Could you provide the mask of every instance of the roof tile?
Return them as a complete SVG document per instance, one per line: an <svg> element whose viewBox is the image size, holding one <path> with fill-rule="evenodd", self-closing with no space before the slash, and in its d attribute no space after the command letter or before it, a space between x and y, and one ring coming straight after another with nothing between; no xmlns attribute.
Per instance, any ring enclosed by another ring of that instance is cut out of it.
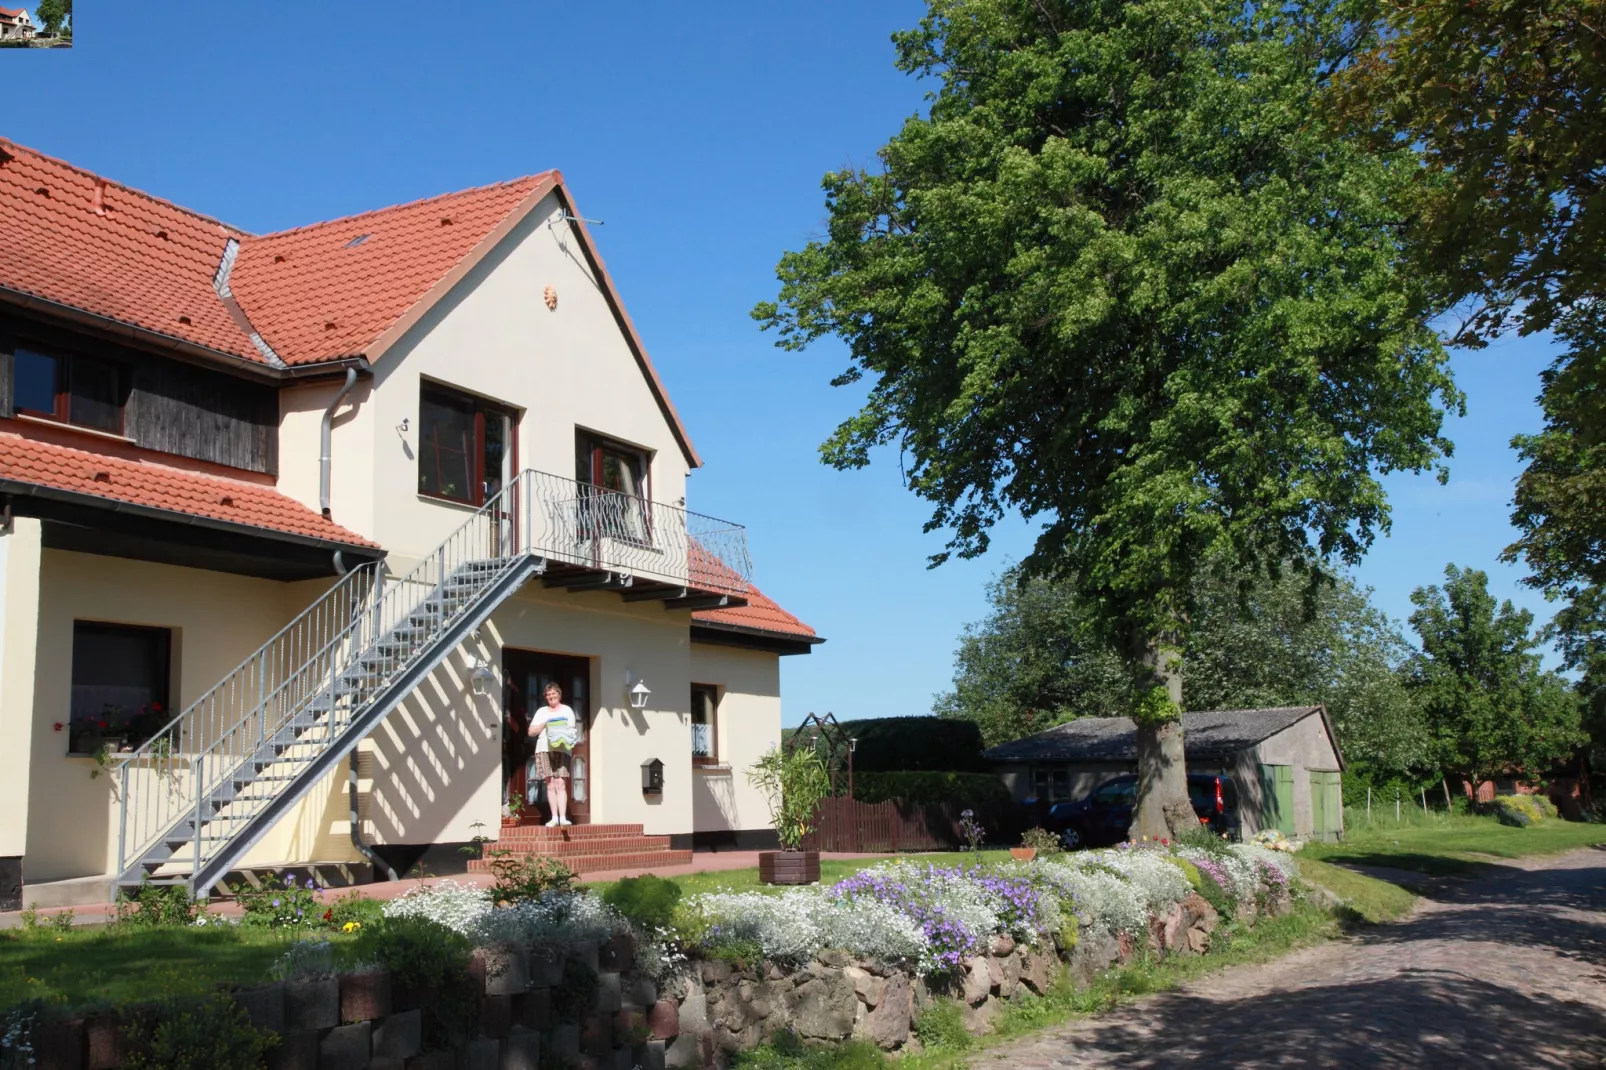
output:
<svg viewBox="0 0 1606 1070"><path fill-rule="evenodd" d="M997 761L1130 761L1136 759L1136 724L1127 717L1082 718L991 748L983 753L984 758ZM1185 753L1196 757L1229 754L1254 745L1321 709L1320 705L1254 709L1187 712L1182 716Z"/></svg>
<svg viewBox="0 0 1606 1070"><path fill-rule="evenodd" d="M0 431L0 480L7 480L302 536L350 546L375 546L274 489L257 484L195 473L148 462L104 455Z"/></svg>

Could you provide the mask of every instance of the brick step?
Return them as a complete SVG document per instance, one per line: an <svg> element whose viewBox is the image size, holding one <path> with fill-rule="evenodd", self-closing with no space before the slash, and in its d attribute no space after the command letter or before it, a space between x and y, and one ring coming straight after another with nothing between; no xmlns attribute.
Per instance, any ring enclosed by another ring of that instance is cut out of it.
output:
<svg viewBox="0 0 1606 1070"><path fill-rule="evenodd" d="M663 835L608 838L594 838L570 842L521 843L505 840L484 844L485 851L506 851L516 855L535 855L559 857L583 855L615 854L624 852L635 853L648 850L661 850L670 848L670 836Z"/></svg>
<svg viewBox="0 0 1606 1070"><path fill-rule="evenodd" d="M576 824L559 827L548 827L542 824L502 826L499 832L500 838L523 837L542 839L561 839L565 840L585 838L615 836L640 836L645 832L642 824Z"/></svg>
<svg viewBox="0 0 1606 1070"><path fill-rule="evenodd" d="M689 864L692 859L692 850L681 850L658 849L635 852L566 856L561 859L570 869L582 876L616 870L633 869L652 869ZM487 860L475 859L467 863L468 873L489 873L489 868Z"/></svg>

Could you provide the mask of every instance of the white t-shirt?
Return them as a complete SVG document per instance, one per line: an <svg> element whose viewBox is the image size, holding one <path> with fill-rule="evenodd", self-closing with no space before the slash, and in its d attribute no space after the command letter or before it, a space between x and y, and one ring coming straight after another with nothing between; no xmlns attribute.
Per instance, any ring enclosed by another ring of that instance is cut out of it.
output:
<svg viewBox="0 0 1606 1070"><path fill-rule="evenodd" d="M566 718L571 725L575 723L575 715L572 709L565 704L560 703L555 709L542 705L535 716L547 716L551 719L542 728L535 740L533 751L545 752L549 750L547 727L553 722Z"/></svg>

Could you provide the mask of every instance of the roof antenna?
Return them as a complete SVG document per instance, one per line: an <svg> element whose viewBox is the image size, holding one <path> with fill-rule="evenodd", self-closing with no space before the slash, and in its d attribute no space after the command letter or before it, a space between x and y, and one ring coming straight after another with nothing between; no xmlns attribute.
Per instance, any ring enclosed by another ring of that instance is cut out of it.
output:
<svg viewBox="0 0 1606 1070"><path fill-rule="evenodd" d="M567 211L563 211L548 223L549 229L559 222L579 222L594 225L605 225L605 221L580 217L573 214Z"/></svg>

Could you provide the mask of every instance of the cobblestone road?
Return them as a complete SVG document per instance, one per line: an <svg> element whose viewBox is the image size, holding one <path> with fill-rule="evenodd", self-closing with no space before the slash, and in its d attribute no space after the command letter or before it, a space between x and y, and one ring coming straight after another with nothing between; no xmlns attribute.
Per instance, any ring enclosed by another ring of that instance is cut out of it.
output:
<svg viewBox="0 0 1606 1070"><path fill-rule="evenodd" d="M1358 1067L1375 1070L1410 1067L1582 1068L1606 1064L1606 851L1588 850L1554 858L1511 863L1490 879L1444 886L1422 901L1409 919L1353 939L1299 951L1272 963L1228 969L1172 993L1145 999L1113 1012L991 1049L975 1061L978 1068L1177 1068Z"/></svg>

